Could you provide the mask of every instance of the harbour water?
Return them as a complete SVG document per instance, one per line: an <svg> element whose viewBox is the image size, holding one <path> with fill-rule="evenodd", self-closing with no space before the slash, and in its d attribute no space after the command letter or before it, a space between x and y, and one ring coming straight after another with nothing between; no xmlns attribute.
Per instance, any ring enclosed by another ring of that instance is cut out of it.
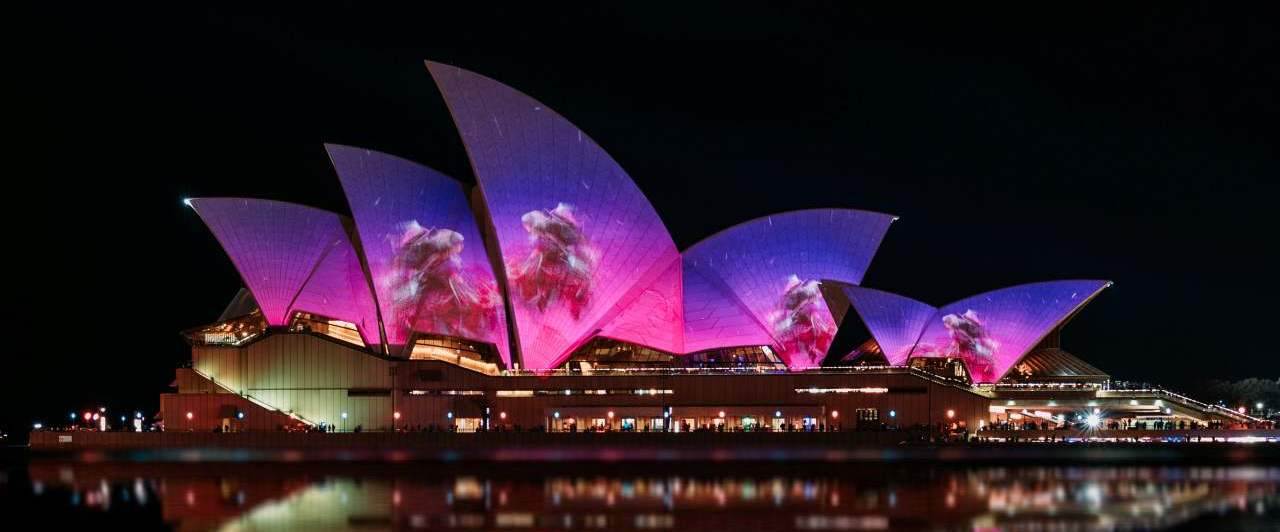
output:
<svg viewBox="0 0 1280 532"><path fill-rule="evenodd" d="M829 462L776 460L707 462L529 460L510 462L446 462L435 460L313 460L287 456L179 456L146 454L42 456L14 450L6 454L0 480L0 498L7 507L4 520L14 523L39 523L50 530L78 527L139 530L744 530L1273 530L1280 528L1280 466L1263 464L1150 461L1050 464L1017 461L911 460Z"/></svg>

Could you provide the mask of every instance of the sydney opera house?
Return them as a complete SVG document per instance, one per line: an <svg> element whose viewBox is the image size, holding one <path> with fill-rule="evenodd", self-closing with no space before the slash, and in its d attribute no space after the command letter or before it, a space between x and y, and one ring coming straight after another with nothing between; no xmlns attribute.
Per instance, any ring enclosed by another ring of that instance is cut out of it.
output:
<svg viewBox="0 0 1280 532"><path fill-rule="evenodd" d="M161 397L165 430L265 431L321 424L334 430L516 430L569 431L814 430L926 426L970 429L1020 421L1055 427L1073 423L1083 411L1115 420L1241 423L1248 416L1159 390L1120 390L1103 371L1061 349L1062 328L1111 283L1103 280L1055 280L1000 289L939 306L860 285L895 216L845 208L786 212L738 223L682 251L674 243L661 218L619 164L572 123L537 101L492 79L452 66L427 62L466 146L477 183L471 187L422 165L367 149L329 144L327 150L350 207L350 215L290 203L242 198L193 198L186 201L222 246L245 285L217 322L183 332L191 347L191 365L177 370L176 390ZM854 348L832 349L834 338L855 333Z"/></svg>

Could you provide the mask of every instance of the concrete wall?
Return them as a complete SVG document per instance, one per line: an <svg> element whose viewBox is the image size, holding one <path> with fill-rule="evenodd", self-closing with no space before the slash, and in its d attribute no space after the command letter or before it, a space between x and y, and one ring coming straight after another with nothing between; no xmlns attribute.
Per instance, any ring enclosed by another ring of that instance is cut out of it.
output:
<svg viewBox="0 0 1280 532"><path fill-rule="evenodd" d="M343 428L342 412L349 414L345 423L348 430L359 426L371 430L388 430L391 425L391 362L330 340L307 334L273 334L243 347L195 346L192 353L192 368L233 392L246 395L286 413L294 413L311 422L324 422ZM208 392L197 384L185 389L179 379L179 394ZM385 392L382 396L364 395L378 390Z"/></svg>

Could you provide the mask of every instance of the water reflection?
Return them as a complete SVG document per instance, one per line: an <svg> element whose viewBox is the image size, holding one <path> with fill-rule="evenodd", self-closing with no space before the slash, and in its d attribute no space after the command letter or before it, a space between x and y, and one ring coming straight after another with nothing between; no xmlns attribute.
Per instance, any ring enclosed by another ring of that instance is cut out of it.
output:
<svg viewBox="0 0 1280 532"><path fill-rule="evenodd" d="M687 466L655 466L630 474L616 470L596 475L543 475L536 471L469 471L462 464L447 472L431 465L363 466L348 464L180 464L53 462L36 461L27 466L30 494L38 500L60 500L81 511L113 513L124 507L157 507L158 519L179 530L371 530L396 529L651 530L655 529L834 530L941 529L994 530L1111 530L1168 528L1218 516L1258 516L1273 521L1280 506L1280 467L1002 467L962 468L907 464L810 471L750 464L714 472L671 474L660 469L681 469Z"/></svg>

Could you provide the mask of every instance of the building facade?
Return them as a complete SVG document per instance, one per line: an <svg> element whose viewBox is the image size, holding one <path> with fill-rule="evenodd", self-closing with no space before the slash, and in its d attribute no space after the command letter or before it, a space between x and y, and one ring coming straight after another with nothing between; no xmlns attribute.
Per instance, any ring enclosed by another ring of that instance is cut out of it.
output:
<svg viewBox="0 0 1280 532"><path fill-rule="evenodd" d="M1049 281L996 290L939 307L859 285L895 216L851 209L818 209L780 213L733 226L681 251L652 206L618 163L570 121L528 96L480 74L428 61L468 152L478 184L472 188L417 163L362 148L328 145L328 152L350 207L350 216L284 202L239 198L186 199L217 239L239 272L246 288L218 322L184 332L192 347L192 367L178 369L176 392L162 397L162 413L167 430L278 430L302 426L341 430L531 430L564 431L819 430L926 426L970 430L1027 419L1068 424L1066 407L1085 412L1107 387L1107 377L1059 348L1061 327L1111 283L1098 280ZM842 324L863 323L872 336L851 352L832 349ZM1173 410L1144 397L1151 415L1174 416ZM1227 415L1201 408L1195 416Z"/></svg>

